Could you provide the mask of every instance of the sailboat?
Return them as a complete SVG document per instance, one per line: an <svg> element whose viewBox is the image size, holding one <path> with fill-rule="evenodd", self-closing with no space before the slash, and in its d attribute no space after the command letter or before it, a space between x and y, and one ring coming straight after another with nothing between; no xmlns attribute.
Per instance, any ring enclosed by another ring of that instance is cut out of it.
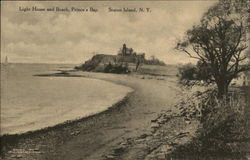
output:
<svg viewBox="0 0 250 160"><path fill-rule="evenodd" d="M6 56L5 58L4 65L8 65L8 57Z"/></svg>

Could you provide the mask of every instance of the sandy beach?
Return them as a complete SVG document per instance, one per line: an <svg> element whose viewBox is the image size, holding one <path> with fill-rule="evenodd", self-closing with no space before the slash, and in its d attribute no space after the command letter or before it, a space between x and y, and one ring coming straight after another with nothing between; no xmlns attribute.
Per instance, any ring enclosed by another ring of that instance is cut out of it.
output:
<svg viewBox="0 0 250 160"><path fill-rule="evenodd" d="M172 75L161 77L146 75L122 75L84 72L70 72L70 76L79 77L86 77L99 79L126 86L133 88L134 92L130 94L121 101L106 111L96 115L76 121L58 125L44 130L32 132L21 135L17 135L2 137L4 155L3 159L11 159L15 158L22 159L81 159L102 159L106 152L109 152L111 147L126 139L140 135L144 133L150 132L151 126L151 120L157 117L158 114L165 110L171 109L174 113L174 104L177 102L176 97L180 90L177 85L176 81L176 77Z"/></svg>

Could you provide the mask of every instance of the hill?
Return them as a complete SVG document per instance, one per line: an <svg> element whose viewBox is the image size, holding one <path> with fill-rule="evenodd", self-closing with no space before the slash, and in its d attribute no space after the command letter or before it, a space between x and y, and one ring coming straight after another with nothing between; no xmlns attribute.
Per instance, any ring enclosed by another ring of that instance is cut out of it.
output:
<svg viewBox="0 0 250 160"><path fill-rule="evenodd" d="M135 66L136 71L142 64L155 65L160 65L164 66L166 64L162 61L161 61L153 56L152 57L151 59L147 60L145 57L145 53L137 53L131 48L127 48L125 43L122 48L121 47L117 55L98 54L93 56L90 60L85 61L85 63L79 66L76 66L75 69L80 70L97 72L118 73L129 73L130 71L128 66L133 63L136 67Z"/></svg>

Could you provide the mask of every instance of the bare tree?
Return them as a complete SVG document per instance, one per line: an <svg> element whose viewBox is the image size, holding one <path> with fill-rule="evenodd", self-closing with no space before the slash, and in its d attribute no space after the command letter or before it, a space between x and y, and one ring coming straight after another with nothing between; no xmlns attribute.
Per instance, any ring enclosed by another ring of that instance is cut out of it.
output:
<svg viewBox="0 0 250 160"><path fill-rule="evenodd" d="M246 12L249 12L249 4L245 1L241 1L221 0L220 2L208 10L208 12L204 14L200 24L195 26L191 29L187 31L186 39L181 42L177 44L177 49L182 51L189 55L192 58L194 58L200 61L211 69L212 74L211 81L215 82L218 88L218 97L220 98L228 93L228 87L233 78L234 78L241 72L245 71L249 69L249 67L240 64L247 58L246 53L244 50L247 49L247 42L249 42L248 35L249 21L249 17L246 17Z"/></svg>

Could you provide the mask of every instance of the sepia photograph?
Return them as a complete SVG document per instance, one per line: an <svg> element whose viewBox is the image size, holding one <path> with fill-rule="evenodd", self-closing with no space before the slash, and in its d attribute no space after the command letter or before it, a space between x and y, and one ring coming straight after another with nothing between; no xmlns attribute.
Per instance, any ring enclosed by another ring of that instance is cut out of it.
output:
<svg viewBox="0 0 250 160"><path fill-rule="evenodd" d="M47 0L2 0L1 5L1 34L0 111L0 160L250 160L250 0L243 0L123 0L63 0L59 1Z"/></svg>

